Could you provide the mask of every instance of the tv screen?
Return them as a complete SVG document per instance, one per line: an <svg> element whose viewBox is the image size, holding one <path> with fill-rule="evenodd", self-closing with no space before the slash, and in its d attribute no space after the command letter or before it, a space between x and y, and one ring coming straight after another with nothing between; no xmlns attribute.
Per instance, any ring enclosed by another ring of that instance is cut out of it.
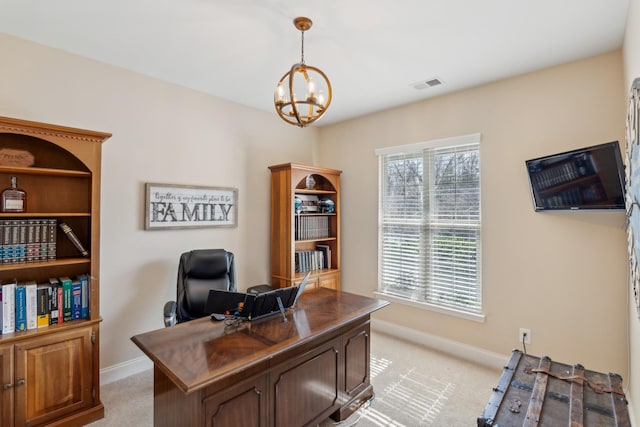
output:
<svg viewBox="0 0 640 427"><path fill-rule="evenodd" d="M624 170L618 140L607 143L525 161L529 177L530 187L536 211L547 210L570 210L593 209L620 210L625 209L624 192Z"/></svg>

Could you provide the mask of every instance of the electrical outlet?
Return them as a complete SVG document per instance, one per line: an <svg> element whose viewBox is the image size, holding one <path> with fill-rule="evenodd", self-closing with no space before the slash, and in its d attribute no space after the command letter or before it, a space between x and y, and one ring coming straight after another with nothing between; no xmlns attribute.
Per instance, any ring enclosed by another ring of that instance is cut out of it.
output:
<svg viewBox="0 0 640 427"><path fill-rule="evenodd" d="M519 330L519 338L518 342L522 344L524 340L525 345L526 344L531 344L531 329L521 328Z"/></svg>

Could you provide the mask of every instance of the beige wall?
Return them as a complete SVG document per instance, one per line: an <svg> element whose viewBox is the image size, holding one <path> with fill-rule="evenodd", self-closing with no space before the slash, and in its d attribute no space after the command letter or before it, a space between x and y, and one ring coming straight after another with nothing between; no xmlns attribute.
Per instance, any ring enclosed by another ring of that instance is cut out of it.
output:
<svg viewBox="0 0 640 427"><path fill-rule="evenodd" d="M629 285L629 358L630 359L629 376L631 380L629 389L627 396L631 403L635 417L634 421L636 426L640 426L640 318L640 314L634 305L634 299ZM625 39L623 50L624 54L624 70L625 94L627 94L631 84L635 78L640 78L640 0L630 0Z"/></svg>
<svg viewBox="0 0 640 427"><path fill-rule="evenodd" d="M394 109L321 129L317 163L342 170L342 280L345 290L370 295L377 289L376 261L377 243L377 162L374 149L478 132L482 134L481 151L482 177L482 276L485 322L480 323L394 303L377 314L376 318L508 356L518 346L518 329L523 326L532 330L532 342L527 351L567 363L581 363L590 369L627 375L626 313L627 279L625 221L623 212L575 212L535 213L533 209L524 162L530 158L614 140L623 141L625 109L621 51L618 51Z"/></svg>
<svg viewBox="0 0 640 427"><path fill-rule="evenodd" d="M101 230L101 313L104 320L101 335L101 367L111 367L143 355L130 341L130 337L138 333L162 327L162 307L167 300L174 299L178 259L181 252L194 248L223 247L236 253L240 288L269 281L269 229L270 177L268 165L292 161L302 163L311 163L311 144L317 132L315 128L300 130L279 120L276 115L254 110L104 64L0 34L0 56L2 60L2 82L0 86L0 115L109 132L114 134L103 146L103 156ZM237 187L239 191L239 223L236 229L219 229L143 231L144 182L146 182Z"/></svg>
<svg viewBox="0 0 640 427"><path fill-rule="evenodd" d="M129 339L131 335L162 326L161 306L174 296L177 259L182 251L198 247L225 247L236 252L241 287L268 281L269 164L287 162L311 163L343 170L343 281L345 290L370 295L376 288L377 208L377 165L374 148L478 132L482 133L483 191L483 280L486 320L484 324L394 304L376 317L507 356L517 344L518 327L532 329L530 352L570 363L579 362L591 369L627 374L626 303L628 294L624 213L534 213L523 162L529 158L624 137L625 85L620 51L445 96L328 127L301 130L278 121L273 114L264 113L97 62L0 34L3 82L0 86L0 115L110 132L115 135L103 145L101 298L104 322L101 340L102 368L111 367L142 356ZM144 182L231 186L239 188L239 226L234 229L142 231ZM627 85L640 71L640 37L628 30L624 54ZM632 355L640 355L640 327L631 320ZM631 0L634 22L639 20L638 0ZM639 362L631 362L631 374L640 370Z"/></svg>

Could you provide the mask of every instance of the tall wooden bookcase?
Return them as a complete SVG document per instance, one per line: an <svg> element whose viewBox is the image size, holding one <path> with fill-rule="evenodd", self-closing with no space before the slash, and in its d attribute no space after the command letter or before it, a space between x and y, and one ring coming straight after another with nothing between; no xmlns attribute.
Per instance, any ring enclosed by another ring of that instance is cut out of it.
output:
<svg viewBox="0 0 640 427"><path fill-rule="evenodd" d="M271 283L273 287L279 288L297 285L308 272L300 270L311 270L311 275L307 286L340 289L340 170L288 163L268 167L271 171ZM303 257L307 255L313 256L319 245L323 246L329 259L322 263L323 268L315 268L321 265L315 257L315 262L309 262ZM314 206L316 200L330 200L333 204L333 212L324 212L320 206ZM298 214L295 205L296 195L299 199L313 200L311 207L303 207ZM316 224L320 224L320 232L313 231ZM300 268L301 261L307 265ZM307 227L312 232L306 233Z"/></svg>
<svg viewBox="0 0 640 427"><path fill-rule="evenodd" d="M29 152L36 160L32 166L0 166L0 187L9 187L12 175L18 177L18 186L27 192L27 208L25 213L0 213L0 220L54 219L70 225L89 252L89 257L83 257L57 226L55 259L0 264L0 279L2 283L33 280L39 283L47 283L50 277L89 275L89 313L87 318L29 330L0 335L0 377L2 384L0 403L0 426L81 426L104 417L104 407L100 400L99 375L99 351L100 299L99 284L101 147L110 134L8 118L0 117L0 156L11 156L16 150Z"/></svg>

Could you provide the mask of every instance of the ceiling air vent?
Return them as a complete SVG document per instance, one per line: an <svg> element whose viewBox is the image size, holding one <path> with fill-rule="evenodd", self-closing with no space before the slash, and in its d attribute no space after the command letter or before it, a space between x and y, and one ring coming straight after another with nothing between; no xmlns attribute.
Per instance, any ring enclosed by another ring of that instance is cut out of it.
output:
<svg viewBox="0 0 640 427"><path fill-rule="evenodd" d="M409 85L415 89L420 90L440 85L443 83L441 79L437 77L426 80L423 80Z"/></svg>

